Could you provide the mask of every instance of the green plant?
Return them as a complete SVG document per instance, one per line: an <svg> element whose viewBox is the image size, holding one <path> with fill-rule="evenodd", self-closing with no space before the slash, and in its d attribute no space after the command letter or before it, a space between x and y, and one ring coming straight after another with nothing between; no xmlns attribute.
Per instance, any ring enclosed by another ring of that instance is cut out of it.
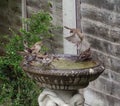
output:
<svg viewBox="0 0 120 106"><path fill-rule="evenodd" d="M30 42L27 43L31 43L29 45L33 44L38 41L41 40L44 42L44 46L45 45L49 43L49 44L51 43L51 39L52 39L54 35L52 33L53 28L55 28L51 23L52 18L49 14L49 13L43 11L39 12L36 14L34 14L31 16L32 17L26 20L24 20L27 25L28 25L28 29L27 31L22 29L21 31L23 35L26 35L24 39L28 39L26 40ZM44 48L45 50L45 47Z"/></svg>
<svg viewBox="0 0 120 106"><path fill-rule="evenodd" d="M52 25L51 24L51 18L49 14L43 11L36 14L35 14L30 18L29 18L25 21L28 26L28 30L21 29L21 35L16 35L13 31L13 35L12 38L9 39L9 43L5 46L5 50L6 52L5 56L0 57L0 105L7 106L38 106L37 102L37 98L41 90L39 88L36 83L32 80L28 78L20 66L21 60L22 62L22 57L20 56L18 52L21 51L23 51L24 47L23 46L23 41L25 40L27 41L29 45L31 45L38 41L43 40L45 41L51 39L51 36L52 38L53 34L51 34ZM43 50L46 50L44 47Z"/></svg>

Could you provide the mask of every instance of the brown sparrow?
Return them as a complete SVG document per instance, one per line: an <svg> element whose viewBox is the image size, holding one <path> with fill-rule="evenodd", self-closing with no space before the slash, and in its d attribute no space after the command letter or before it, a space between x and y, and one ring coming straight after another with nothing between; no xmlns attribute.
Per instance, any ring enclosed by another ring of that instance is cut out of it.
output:
<svg viewBox="0 0 120 106"><path fill-rule="evenodd" d="M23 41L24 48L24 52L27 53L32 53L32 51L28 46L28 42L27 41Z"/></svg>
<svg viewBox="0 0 120 106"><path fill-rule="evenodd" d="M89 47L88 49L82 52L79 57L79 60L83 60L81 61L86 60L91 58L91 49Z"/></svg>
<svg viewBox="0 0 120 106"><path fill-rule="evenodd" d="M31 49L33 54L35 54L39 53L40 49L41 51L41 46L43 45L41 41L36 43L29 49Z"/></svg>
<svg viewBox="0 0 120 106"><path fill-rule="evenodd" d="M70 36L66 37L65 38L69 41L77 45L78 45L82 42L84 37L82 33L81 33L79 29L71 28L64 26L65 28L70 30L70 33L72 33Z"/></svg>

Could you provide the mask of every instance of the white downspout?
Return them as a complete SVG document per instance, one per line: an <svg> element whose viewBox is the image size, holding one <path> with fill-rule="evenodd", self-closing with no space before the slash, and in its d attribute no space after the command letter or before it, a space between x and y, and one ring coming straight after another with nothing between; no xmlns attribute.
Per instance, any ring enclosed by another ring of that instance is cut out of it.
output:
<svg viewBox="0 0 120 106"><path fill-rule="evenodd" d="M62 0L63 5L62 3L63 9L63 26L67 26L71 28L76 28L76 0ZM63 31L64 45L64 54L77 54L76 46L75 45L71 43L66 40L65 41L65 37L69 36L70 35L69 30L68 30L64 28Z"/></svg>

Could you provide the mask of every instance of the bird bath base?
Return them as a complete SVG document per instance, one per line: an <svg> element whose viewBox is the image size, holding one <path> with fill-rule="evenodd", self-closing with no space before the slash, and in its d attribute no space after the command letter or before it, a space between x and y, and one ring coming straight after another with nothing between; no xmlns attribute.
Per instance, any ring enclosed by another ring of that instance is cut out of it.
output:
<svg viewBox="0 0 120 106"><path fill-rule="evenodd" d="M82 94L82 93L77 92L77 90L72 91L60 90L56 90L44 89L42 93L39 95L38 100L39 106L84 106L84 98Z"/></svg>

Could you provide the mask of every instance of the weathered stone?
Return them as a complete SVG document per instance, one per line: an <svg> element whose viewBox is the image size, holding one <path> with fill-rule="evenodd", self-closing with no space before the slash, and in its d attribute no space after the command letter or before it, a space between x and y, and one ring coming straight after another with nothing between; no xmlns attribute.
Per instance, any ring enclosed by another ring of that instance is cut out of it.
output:
<svg viewBox="0 0 120 106"><path fill-rule="evenodd" d="M120 43L120 30L116 30L112 29L110 31L109 37L108 35L108 39L110 36L110 41L118 43Z"/></svg>
<svg viewBox="0 0 120 106"><path fill-rule="evenodd" d="M111 42L108 42L103 39L104 40L101 39L92 37L92 35L90 35L86 37L88 38L88 39L91 44L92 47L99 50L104 52L108 54L109 56L109 54L117 57L120 57L120 51L119 53L120 48L120 45L119 44L115 44Z"/></svg>
<svg viewBox="0 0 120 106"><path fill-rule="evenodd" d="M110 80L115 81L120 84L120 74L119 73L114 71L110 69L107 69L106 67L106 69L102 75L104 77L108 79L112 79Z"/></svg>
<svg viewBox="0 0 120 106"><path fill-rule="evenodd" d="M101 76L101 77L91 83L89 87L99 90L102 90L100 91L108 94L119 98L120 96L120 87L119 83L118 83L115 81L114 80L105 78Z"/></svg>
<svg viewBox="0 0 120 106"><path fill-rule="evenodd" d="M114 1L116 0L82 0L82 3L88 3L88 4L96 6L100 8L104 8L110 10L114 10L114 3L115 5Z"/></svg>
<svg viewBox="0 0 120 106"><path fill-rule="evenodd" d="M120 85L120 74L115 72L111 71L111 75L113 80L118 82Z"/></svg>
<svg viewBox="0 0 120 106"><path fill-rule="evenodd" d="M120 27L120 21L119 23L120 19L120 14L118 13L113 12L102 9L92 6L91 6L84 4L84 5L80 7L82 7L81 10L81 15L84 19L84 17L92 20L98 21L107 25L111 25L113 27Z"/></svg>
<svg viewBox="0 0 120 106"><path fill-rule="evenodd" d="M82 17L84 17L88 18L92 20L98 21L106 24L110 24L111 25L112 24L111 19L112 21L113 14L110 12L106 11L102 9L100 9L96 7L87 5L83 5L81 8L81 10L82 14L81 12Z"/></svg>
<svg viewBox="0 0 120 106"><path fill-rule="evenodd" d="M88 87L90 88L88 88L84 90L85 102L86 103L92 106L119 106L120 104L120 98L118 98L114 96L112 96L106 93L102 92L100 91L102 90L98 90L93 88Z"/></svg>
<svg viewBox="0 0 120 106"><path fill-rule="evenodd" d="M94 56L100 60L102 63L103 61L103 65L104 64L106 69L111 69L111 70L116 72L119 73L120 73L120 64L119 66L120 62L120 58L117 59L117 58L111 55L99 52L100 51L93 51ZM112 74L114 79L116 79L118 82L120 80L119 77L119 76L118 74L116 78L114 74Z"/></svg>
<svg viewBox="0 0 120 106"><path fill-rule="evenodd" d="M105 24L100 23L96 23L96 21L92 21L91 19L84 19L85 17L82 18L82 22L83 32L85 32L91 34L95 36L97 36L101 38L103 38L110 41L117 43L120 43L120 29L119 28L115 28L107 25Z"/></svg>
<svg viewBox="0 0 120 106"><path fill-rule="evenodd" d="M116 15L115 19L113 21L113 25L120 28L120 15Z"/></svg>
<svg viewBox="0 0 120 106"><path fill-rule="evenodd" d="M102 38L107 39L107 40L111 38L109 37L108 34L109 29L104 27L100 25L98 25L95 23L91 22L87 20L83 20L82 22L83 32L90 34L94 36L96 36Z"/></svg>
<svg viewBox="0 0 120 106"><path fill-rule="evenodd" d="M105 9L116 12L118 12L119 14L120 10L120 1L118 0L82 0L82 3L85 3L96 6L97 7Z"/></svg>
<svg viewBox="0 0 120 106"><path fill-rule="evenodd" d="M58 90L54 90L44 89L43 91L39 96L38 100L39 106L83 106L84 104L84 99L83 94L78 93L80 92L77 93L77 91L70 91ZM82 105L79 105L80 104Z"/></svg>
<svg viewBox="0 0 120 106"><path fill-rule="evenodd" d="M120 60L112 59L111 58L111 62L112 66L111 69L115 70L117 70L115 71L120 73Z"/></svg>

